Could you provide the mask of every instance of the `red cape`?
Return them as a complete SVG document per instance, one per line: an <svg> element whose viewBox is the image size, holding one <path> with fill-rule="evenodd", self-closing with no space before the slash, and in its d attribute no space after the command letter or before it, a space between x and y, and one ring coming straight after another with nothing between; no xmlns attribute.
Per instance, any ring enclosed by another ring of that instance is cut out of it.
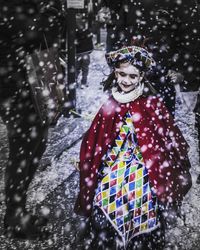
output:
<svg viewBox="0 0 200 250"><path fill-rule="evenodd" d="M133 102L126 104L121 104L117 102L111 97L106 104L103 105L92 122L90 129L86 133L82 142L80 154L80 191L75 208L75 212L82 215L90 216L92 209L93 200L97 183L97 176L98 170L101 164L101 160L107 150L113 146L123 120L123 118L128 111L132 114L134 126L136 129L138 141L141 149L144 161L148 169L151 185L153 186L159 200L166 203L182 200L183 196L187 193L191 186L191 177L189 171L187 154L188 150L188 145L177 126L174 123L173 119L162 102L158 98L150 96L151 97L142 97Z"/></svg>

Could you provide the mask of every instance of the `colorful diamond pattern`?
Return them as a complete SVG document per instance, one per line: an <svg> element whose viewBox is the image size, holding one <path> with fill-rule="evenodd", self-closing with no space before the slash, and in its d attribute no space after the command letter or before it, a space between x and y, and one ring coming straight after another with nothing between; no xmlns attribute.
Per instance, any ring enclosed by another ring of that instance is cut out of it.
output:
<svg viewBox="0 0 200 250"><path fill-rule="evenodd" d="M127 242L136 235L152 230L157 227L158 222L157 219L157 200L155 195L151 189L148 176L148 171L144 163L140 149L138 144L136 135L131 117L131 116L128 112L124 119L124 123L120 129L120 132L115 141L114 147L103 157L103 161L101 169L101 173L94 199L94 206L97 206L101 208L120 234L125 242ZM109 167L110 171L103 171Z"/></svg>

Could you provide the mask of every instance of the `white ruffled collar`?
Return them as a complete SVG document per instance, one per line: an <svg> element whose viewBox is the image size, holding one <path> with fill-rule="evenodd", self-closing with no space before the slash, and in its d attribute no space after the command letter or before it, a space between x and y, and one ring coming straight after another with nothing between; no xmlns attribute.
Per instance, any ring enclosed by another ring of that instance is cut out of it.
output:
<svg viewBox="0 0 200 250"><path fill-rule="evenodd" d="M114 99L120 103L128 103L132 101L134 101L143 94L144 84L140 84L137 88L128 93L120 92L119 93L118 87L113 87L112 90L112 95Z"/></svg>

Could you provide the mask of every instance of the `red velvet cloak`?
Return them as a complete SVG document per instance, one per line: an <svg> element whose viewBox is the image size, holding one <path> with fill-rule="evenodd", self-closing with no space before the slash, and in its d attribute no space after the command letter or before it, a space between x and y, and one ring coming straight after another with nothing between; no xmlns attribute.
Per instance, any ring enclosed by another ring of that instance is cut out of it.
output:
<svg viewBox="0 0 200 250"><path fill-rule="evenodd" d="M112 148L125 114L129 111L132 115L134 125L144 161L148 169L150 182L154 189L159 200L165 203L177 201L181 201L191 186L191 177L189 171L187 154L188 150L188 145L177 126L174 123L173 119L162 102L156 97L151 96L147 97L141 97L135 101L127 104L120 104L111 97L106 104L102 106L93 121L82 142L80 154L80 191L75 208L76 213L86 216L90 216L92 209L93 200L97 183L97 176L98 170L101 164L101 160L108 148Z"/></svg>

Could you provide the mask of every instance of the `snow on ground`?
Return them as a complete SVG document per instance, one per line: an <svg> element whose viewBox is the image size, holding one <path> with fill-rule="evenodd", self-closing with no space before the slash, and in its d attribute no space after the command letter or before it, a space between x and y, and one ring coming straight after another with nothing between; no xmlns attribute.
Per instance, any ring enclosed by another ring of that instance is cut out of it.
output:
<svg viewBox="0 0 200 250"><path fill-rule="evenodd" d="M199 157L198 150L197 131L195 131L194 122L195 115L192 111L195 105L196 101L197 92L188 92L183 94L188 105L184 103L180 104L180 100L178 99L179 104L176 108L176 120L178 125L182 132L190 147L189 156L192 168L191 171L193 182L192 188L186 196L184 200L182 208L183 218L178 220L175 227L167 231L167 235L168 241L175 247L172 249L190 250L199 250L200 248L200 193L200 185L196 183L197 176L200 172ZM187 107L187 105L189 107L189 111Z"/></svg>
<svg viewBox="0 0 200 250"><path fill-rule="evenodd" d="M80 141L74 146L67 150L68 146L82 135L86 131L90 124L93 117L107 97L102 90L101 81L109 71L106 65L104 57L104 51L95 51L91 55L91 62L88 80L90 86L83 89L77 88L77 110L81 110L81 118L67 118L61 117L57 125L49 130L49 139L47 149L43 157L42 162L29 189L28 200L28 206L34 208L36 204L40 203L62 183L75 171L75 163L78 159L80 146ZM197 176L200 172L199 159L198 160L197 134L194 128L194 115L191 111L195 104L197 92L190 92L183 94L190 109L188 112L185 104L178 99L176 110L176 121L188 142L190 146L190 150L189 155L192 167L191 171L193 179L193 186L184 201L182 211L185 216L185 221L179 218L172 229L167 231L167 240L170 244L165 249L184 250L200 250L200 244L199 240L200 236L200 231L199 227L200 221L200 185L195 184ZM5 126L0 121L0 148L1 152L0 163L0 186L1 194L0 199L1 205L0 209L1 215L4 209L3 202L3 177L6 161L8 154L8 148L5 130ZM65 149L58 159L54 157L60 149ZM45 162L48 162L48 166L43 170L42 165L45 165Z"/></svg>
<svg viewBox="0 0 200 250"><path fill-rule="evenodd" d="M88 128L93 118L103 102L106 100L107 96L103 93L102 88L101 82L104 76L104 74L108 74L105 60L103 51L96 51L91 54L91 61L89 74L88 79L88 83L89 87L82 88L78 88L76 92L77 98L77 108L81 113L82 118L67 118L61 117L56 127L50 130L49 141L48 146L43 158L51 156L51 163L45 171L38 170L34 179L30 187L28 197L28 205L31 206L36 203L43 201L47 195L51 192L69 176L75 169L75 162L78 161L79 154L80 142L68 150L63 152L59 159L56 159L52 156L55 155L55 151L58 147L65 148L69 145L75 140L79 138Z"/></svg>

